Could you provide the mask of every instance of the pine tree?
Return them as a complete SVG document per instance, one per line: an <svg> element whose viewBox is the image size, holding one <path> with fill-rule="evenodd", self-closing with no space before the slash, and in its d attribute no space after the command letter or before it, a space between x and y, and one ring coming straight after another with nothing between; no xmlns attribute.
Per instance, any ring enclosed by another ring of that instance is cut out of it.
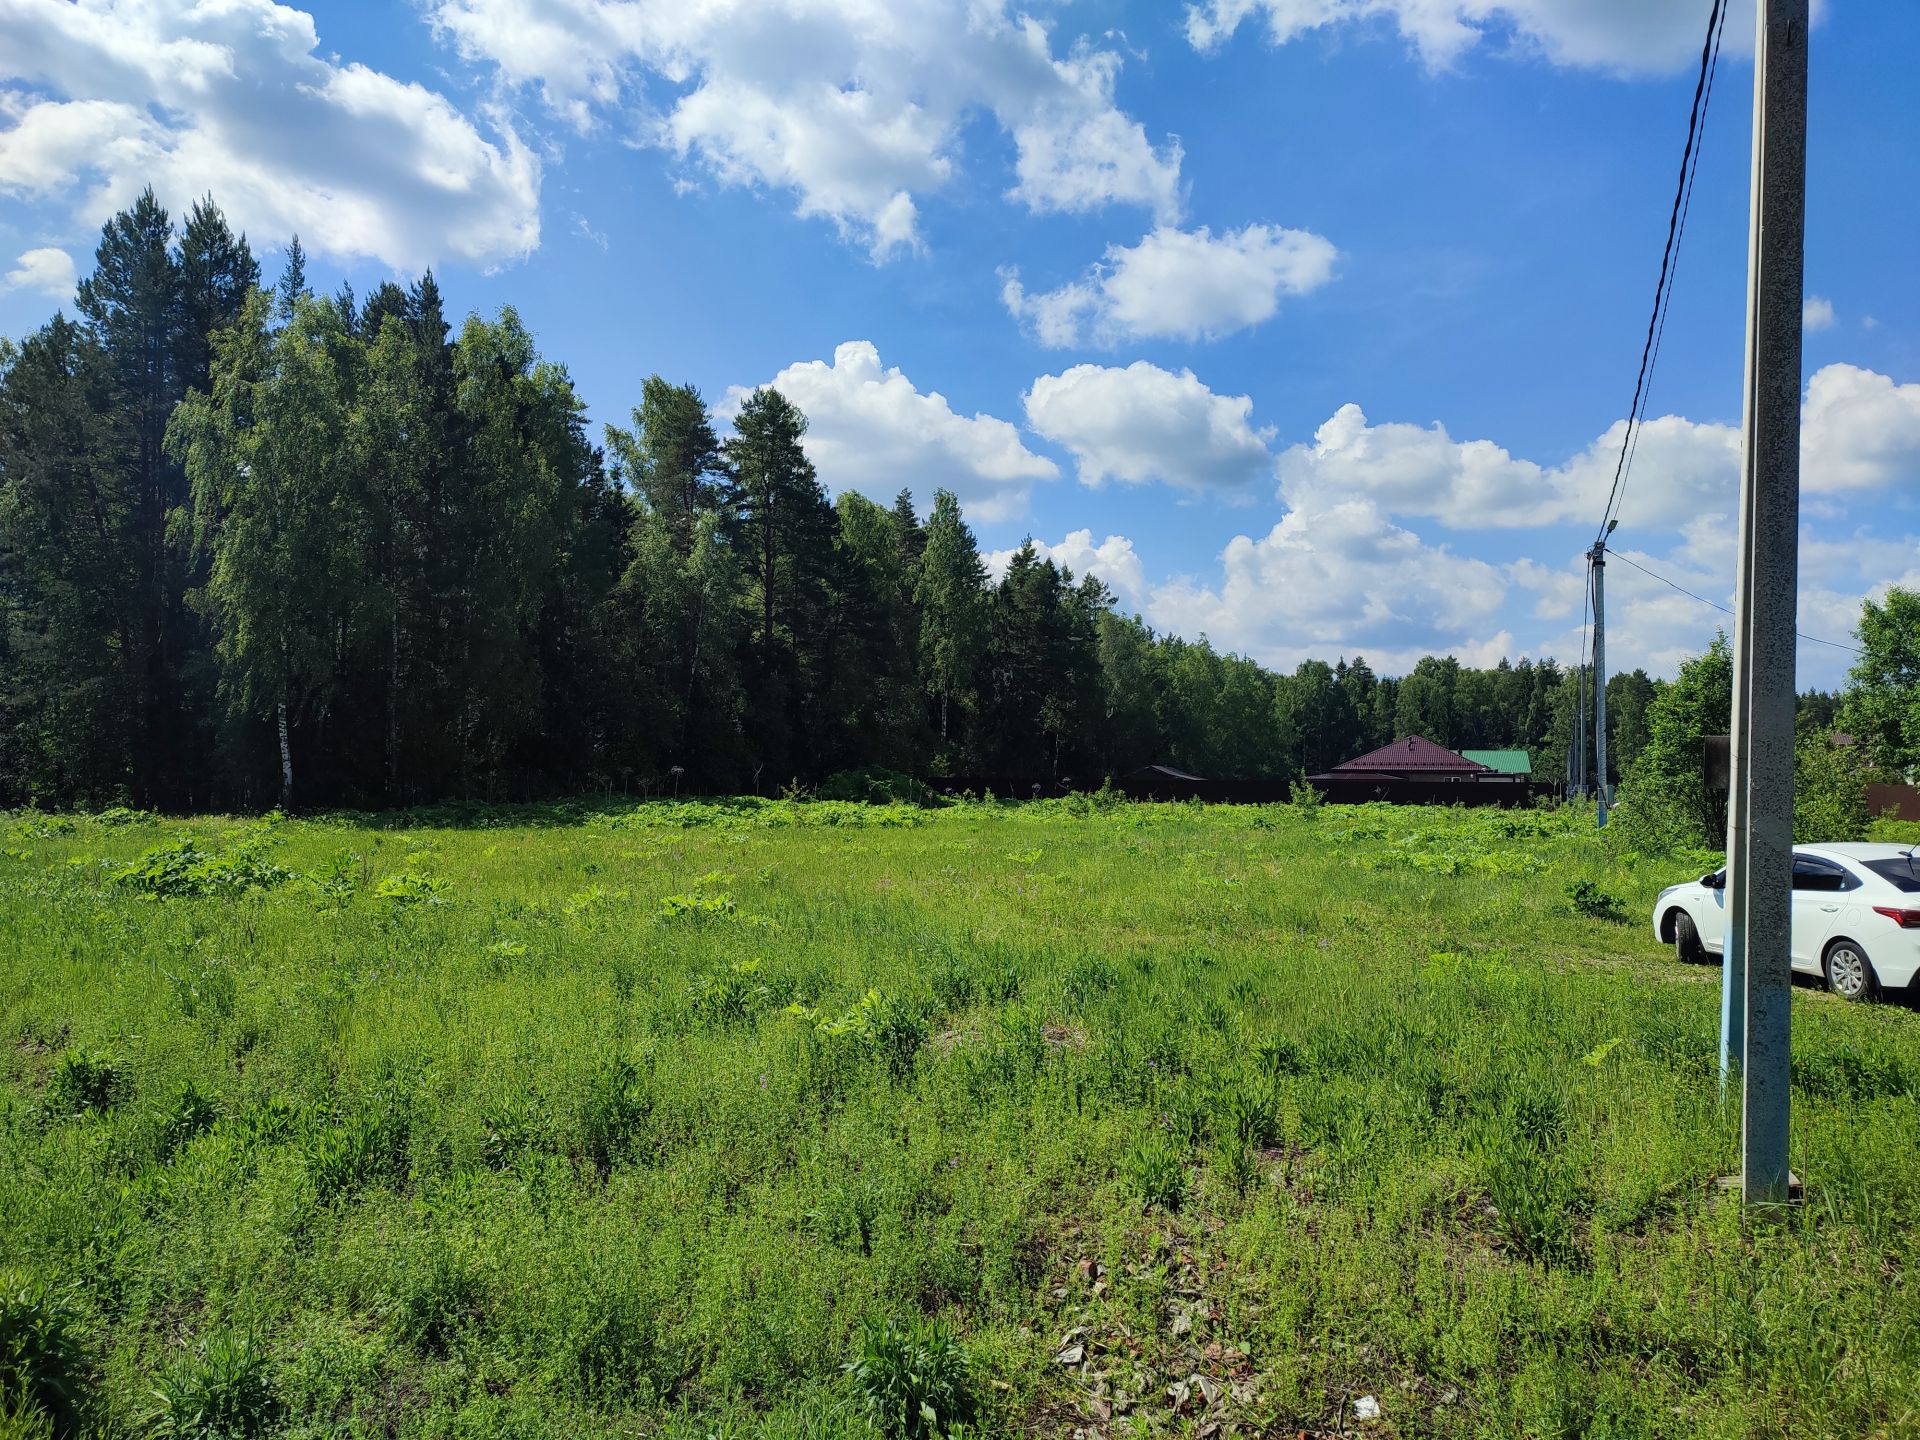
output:
<svg viewBox="0 0 1920 1440"><path fill-rule="evenodd" d="M806 417L777 390L761 389L749 396L734 420L735 433L724 445L730 538L742 559L753 620L749 636L755 664L749 702L759 760L783 778L790 773L794 738L822 719L818 703L826 684L824 638L837 527L831 507L803 447Z"/></svg>
<svg viewBox="0 0 1920 1440"><path fill-rule="evenodd" d="M133 789L141 626L137 475L121 462L128 437L117 422L105 357L82 328L59 316L15 350L0 341L0 661L0 803L106 803L126 799Z"/></svg>
<svg viewBox="0 0 1920 1440"><path fill-rule="evenodd" d="M282 275L276 288L277 305L276 314L282 321L291 318L298 300L311 294L307 284L304 250L297 234L291 237L286 252Z"/></svg>
<svg viewBox="0 0 1920 1440"><path fill-rule="evenodd" d="M183 331L180 342L180 383L183 390L208 388L214 334L235 322L259 280L259 267L243 234L236 238L210 195L195 203L188 215L178 244Z"/></svg>
<svg viewBox="0 0 1920 1440"><path fill-rule="evenodd" d="M129 639L137 685L134 703L138 719L134 758L135 794L142 803L180 803L194 789L195 727L182 702L181 667L191 659L178 642L191 631L184 605L186 579L183 558L168 545L168 518L186 499L185 481L164 450L165 428L184 390L182 364L185 303L170 219L149 188L126 210L104 225L94 272L79 286L77 305L103 355L110 382L108 405L126 440L122 462L128 468L126 487L135 497L132 521L137 565L133 583L140 623Z"/></svg>

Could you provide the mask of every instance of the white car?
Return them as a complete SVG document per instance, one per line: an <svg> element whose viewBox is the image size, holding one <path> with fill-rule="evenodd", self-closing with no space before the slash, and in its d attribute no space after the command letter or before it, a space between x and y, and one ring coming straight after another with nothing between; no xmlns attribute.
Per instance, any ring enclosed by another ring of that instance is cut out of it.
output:
<svg viewBox="0 0 1920 1440"><path fill-rule="evenodd" d="M1869 999L1879 988L1898 989L1910 986L1920 968L1920 848L1883 844L1851 843L1794 846L1790 954L1795 971L1824 978L1830 990L1848 999ZM1656 937L1673 945L1681 961L1698 962L1723 954L1726 910L1725 869L1661 891L1651 913Z"/></svg>

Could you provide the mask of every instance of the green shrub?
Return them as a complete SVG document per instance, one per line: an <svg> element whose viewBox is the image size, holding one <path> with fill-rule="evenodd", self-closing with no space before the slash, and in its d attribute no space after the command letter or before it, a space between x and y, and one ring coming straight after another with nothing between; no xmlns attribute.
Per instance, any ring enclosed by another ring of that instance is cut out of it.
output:
<svg viewBox="0 0 1920 1440"><path fill-rule="evenodd" d="M851 1377L867 1418L887 1440L926 1440L948 1434L971 1419L975 1406L969 1388L969 1369L966 1354L943 1320L915 1317L907 1323L869 1320L863 1331L859 1355L844 1367Z"/></svg>
<svg viewBox="0 0 1920 1440"><path fill-rule="evenodd" d="M0 1411L15 1416L19 1435L33 1435L37 1425L47 1434L69 1434L78 1426L81 1416L85 1365L77 1333L77 1318L65 1302L40 1281L0 1273Z"/></svg>
<svg viewBox="0 0 1920 1440"><path fill-rule="evenodd" d="M281 1410L271 1382L267 1357L251 1335L224 1330L203 1338L194 1350L165 1374L154 1388L148 1434L158 1440L241 1440L266 1433Z"/></svg>
<svg viewBox="0 0 1920 1440"><path fill-rule="evenodd" d="M838 772L821 784L814 797L823 801L855 802L873 805L895 804L930 805L934 798L927 786L911 776L883 768L870 767L862 769Z"/></svg>

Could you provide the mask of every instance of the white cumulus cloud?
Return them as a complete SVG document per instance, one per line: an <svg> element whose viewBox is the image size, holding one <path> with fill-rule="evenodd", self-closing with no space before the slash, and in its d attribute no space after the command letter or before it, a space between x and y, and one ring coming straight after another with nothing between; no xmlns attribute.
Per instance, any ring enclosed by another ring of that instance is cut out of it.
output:
<svg viewBox="0 0 1920 1440"><path fill-rule="evenodd" d="M1616 72L1664 72L1682 68L1697 59L1703 39L1707 7L1662 0L1204 0L1187 8L1187 38L1204 52L1224 44L1244 23L1259 17L1272 44L1284 44L1310 32L1335 26L1372 23L1391 28L1430 67L1444 67L1482 43L1501 45L1514 52L1541 55L1554 64ZM1750 53L1754 28L1754 0L1733 0L1722 44L1730 53ZM1816 20L1825 6L1815 0Z"/></svg>
<svg viewBox="0 0 1920 1440"><path fill-rule="evenodd" d="M0 195L70 199L74 223L95 226L150 183L174 209L211 192L235 226L276 241L297 230L309 249L343 258L368 257L405 269L452 257L485 264L523 256L538 244L539 161L503 123L489 137L444 96L361 65L322 56L312 16L269 0L7 0L0 4L0 115L14 122L0 133Z"/></svg>
<svg viewBox="0 0 1920 1440"><path fill-rule="evenodd" d="M76 266L67 251L51 247L28 249L20 255L13 268L0 278L0 290L31 290L64 299L72 297L76 284Z"/></svg>
<svg viewBox="0 0 1920 1440"><path fill-rule="evenodd" d="M1580 452L1559 465L1542 465L1484 439L1455 440L1441 424L1372 423L1358 405L1349 403L1318 428L1312 443L1290 446L1277 461L1281 495L1292 505L1320 506L1343 496L1365 496L1396 516L1432 518L1453 529L1519 528L1599 519L1619 464L1625 421L1617 421ZM1886 375L1847 364L1832 364L1810 378L1802 408L1802 488L1809 495L1833 495L1920 485L1920 383L1899 384ZM1741 440L1738 426L1667 415L1640 425L1618 512L1627 529L1670 529L1737 512Z"/></svg>
<svg viewBox="0 0 1920 1440"><path fill-rule="evenodd" d="M1212 339L1262 323L1276 312L1282 295L1302 295L1329 282L1339 253L1328 240L1311 232L1268 225L1250 225L1215 237L1207 226L1188 231L1162 225L1133 246L1109 246L1104 259L1082 278L1051 291L1029 294L1015 272L1006 275L1002 299L1011 313L1025 322L1042 344L1063 349L1091 341L1104 346L1141 339Z"/></svg>
<svg viewBox="0 0 1920 1440"><path fill-rule="evenodd" d="M804 411L809 423L804 445L823 482L832 490L854 489L885 504L904 486L925 505L937 487L953 490L976 519L994 522L1024 513L1034 484L1057 477L1056 463L1027 449L1013 424L985 414L958 415L939 392L921 392L898 367L884 367L876 346L864 340L839 344L831 362L812 360L789 365L767 383ZM749 391L735 386L717 407L724 414L734 413Z"/></svg>
<svg viewBox="0 0 1920 1440"><path fill-rule="evenodd" d="M1810 294L1803 302L1802 324L1805 331L1819 331L1833 328L1838 322L1831 300Z"/></svg>
<svg viewBox="0 0 1920 1440"><path fill-rule="evenodd" d="M1104 581L1125 607L1139 604L1147 595L1148 589L1142 562L1129 538L1111 534L1096 545L1090 528L1069 532L1058 544L1033 539L1034 548L1043 560L1050 559L1078 576L1092 574ZM1016 548L982 552L982 558L989 572L996 580L1004 575Z"/></svg>
<svg viewBox="0 0 1920 1440"><path fill-rule="evenodd" d="M1177 579L1153 588L1147 617L1160 626L1188 636L1207 635L1214 643L1286 669L1309 657L1329 659L1363 653L1383 669L1404 668L1422 653L1458 654L1512 653L1512 637L1498 625L1509 586L1497 567L1431 544L1395 524L1371 501L1356 498L1319 509L1292 509L1264 536L1235 535L1221 553L1217 579Z"/></svg>
<svg viewBox="0 0 1920 1440"><path fill-rule="evenodd" d="M1096 487L1111 479L1128 484L1159 482L1194 490L1217 490L1243 485L1268 471L1270 429L1255 429L1250 423L1251 397L1216 395L1188 369L1176 374L1140 360L1125 368L1082 365L1036 379L1024 398L1027 420L1033 431L1073 452L1081 482Z"/></svg>
<svg viewBox="0 0 1920 1440"><path fill-rule="evenodd" d="M1083 43L1058 56L1046 27L999 0L772 0L748 6L729 0L435 0L429 11L436 27L466 58L492 64L507 86L536 89L552 111L582 130L612 121L731 184L757 184L793 193L799 214L825 218L882 258L920 244L920 201L950 180L961 153L961 134L974 115L989 115L1014 144L1011 198L1038 212L1081 212L1113 203L1139 204L1166 221L1179 212L1181 148L1174 139L1156 143L1114 101L1120 54Z"/></svg>
<svg viewBox="0 0 1920 1440"><path fill-rule="evenodd" d="M1873 490L1901 483L1910 494L1920 489L1920 383L1897 384L1888 376L1847 364L1825 366L1809 380L1802 415L1802 485L1808 491L1827 494Z"/></svg>

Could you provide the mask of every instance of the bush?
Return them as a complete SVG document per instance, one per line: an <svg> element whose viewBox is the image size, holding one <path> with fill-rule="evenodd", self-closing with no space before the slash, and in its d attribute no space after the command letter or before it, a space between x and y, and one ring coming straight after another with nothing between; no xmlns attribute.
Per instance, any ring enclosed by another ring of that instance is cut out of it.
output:
<svg viewBox="0 0 1920 1440"><path fill-rule="evenodd" d="M40 1281L0 1275L0 1414L14 1416L16 1434L33 1435L37 1424L46 1434L69 1434L79 1425L84 1365L73 1312Z"/></svg>
<svg viewBox="0 0 1920 1440"><path fill-rule="evenodd" d="M1729 731L1732 703L1732 654L1724 634L1719 634L1706 653L1684 662L1675 681L1660 691L1647 707L1648 742L1630 766L1620 790L1618 807L1608 826L1610 837L1626 848L1648 854L1665 854L1677 846L1719 848L1725 844L1726 791L1706 785L1704 766L1704 736Z"/></svg>
<svg viewBox="0 0 1920 1440"><path fill-rule="evenodd" d="M869 1320L863 1332L860 1355L844 1367L858 1390L864 1411L877 1430L891 1440L925 1440L947 1434L970 1419L974 1411L966 1354L942 1320L914 1318L904 1326L891 1319L883 1323Z"/></svg>
<svg viewBox="0 0 1920 1440"><path fill-rule="evenodd" d="M1870 823L1864 787L1874 776L1859 748L1835 746L1826 733L1803 734L1795 751L1794 840L1803 843L1833 843L1865 839Z"/></svg>
<svg viewBox="0 0 1920 1440"><path fill-rule="evenodd" d="M883 768L872 767L835 773L819 786L815 796L818 800L852 802L878 805L889 804L931 805L935 799L928 787L914 777Z"/></svg>

